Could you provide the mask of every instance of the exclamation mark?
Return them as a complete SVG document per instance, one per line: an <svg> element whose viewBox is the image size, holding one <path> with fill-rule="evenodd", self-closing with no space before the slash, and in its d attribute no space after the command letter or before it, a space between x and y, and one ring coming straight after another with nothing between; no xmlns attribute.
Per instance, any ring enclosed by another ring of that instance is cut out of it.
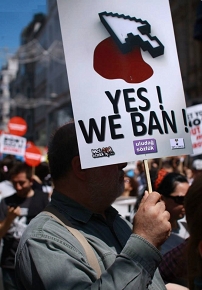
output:
<svg viewBox="0 0 202 290"><path fill-rule="evenodd" d="M184 119L185 131L187 134L189 132L187 120L186 113L185 109L182 109L183 119Z"/></svg>
<svg viewBox="0 0 202 290"><path fill-rule="evenodd" d="M160 103L159 108L162 110L164 110L164 108L162 104L163 102L162 101L161 90L159 86L156 86L158 96L159 102Z"/></svg>

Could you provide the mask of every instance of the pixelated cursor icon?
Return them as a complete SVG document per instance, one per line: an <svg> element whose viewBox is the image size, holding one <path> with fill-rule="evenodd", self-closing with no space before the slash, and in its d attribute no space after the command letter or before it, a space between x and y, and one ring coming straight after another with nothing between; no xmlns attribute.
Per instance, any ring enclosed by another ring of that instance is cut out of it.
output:
<svg viewBox="0 0 202 290"><path fill-rule="evenodd" d="M126 16L122 14L121 15L116 13L109 12L111 13L106 12L98 13L101 21L123 54L131 52L134 48L138 46L144 51L148 51L153 58L157 57L164 54L164 47L163 45L156 36L150 36L151 30L151 26L147 21L143 21L134 17Z"/></svg>

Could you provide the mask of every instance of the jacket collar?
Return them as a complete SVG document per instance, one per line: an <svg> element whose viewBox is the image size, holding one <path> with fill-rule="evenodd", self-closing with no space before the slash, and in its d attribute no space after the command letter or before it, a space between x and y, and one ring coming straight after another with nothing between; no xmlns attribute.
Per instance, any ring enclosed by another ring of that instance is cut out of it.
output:
<svg viewBox="0 0 202 290"><path fill-rule="evenodd" d="M60 211L64 213L65 216L69 216L73 219L79 222L86 223L90 220L92 216L100 216L101 218L101 215L97 214L94 213L80 204L63 194L59 192L54 189L53 193L51 197L51 205L56 206ZM118 213L117 210L110 206L106 211L106 217L114 220Z"/></svg>

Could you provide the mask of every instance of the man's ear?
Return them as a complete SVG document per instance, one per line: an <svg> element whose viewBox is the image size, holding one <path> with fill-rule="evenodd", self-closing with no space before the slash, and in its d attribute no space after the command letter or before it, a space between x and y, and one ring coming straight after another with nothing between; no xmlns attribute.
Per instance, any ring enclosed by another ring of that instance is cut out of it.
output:
<svg viewBox="0 0 202 290"><path fill-rule="evenodd" d="M199 253L202 259L202 239L199 243L198 248Z"/></svg>
<svg viewBox="0 0 202 290"><path fill-rule="evenodd" d="M85 180L85 170L81 168L80 156L79 158L79 156L75 156L75 158L74 156L71 163L72 165L72 169L77 178L82 179L80 180Z"/></svg>

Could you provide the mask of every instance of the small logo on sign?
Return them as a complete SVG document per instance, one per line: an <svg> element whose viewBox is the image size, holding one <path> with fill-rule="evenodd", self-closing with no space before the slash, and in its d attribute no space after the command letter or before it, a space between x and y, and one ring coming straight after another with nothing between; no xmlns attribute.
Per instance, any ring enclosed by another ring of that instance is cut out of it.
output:
<svg viewBox="0 0 202 290"><path fill-rule="evenodd" d="M177 149L181 149L185 148L184 139L182 138L177 138L173 139L170 139L170 143L171 147L172 150Z"/></svg>
<svg viewBox="0 0 202 290"><path fill-rule="evenodd" d="M101 148L95 149L91 149L92 155L93 159L94 158L109 157L115 155L115 153L112 148L111 146L107 147L103 147L101 150Z"/></svg>
<svg viewBox="0 0 202 290"><path fill-rule="evenodd" d="M154 139L146 139L142 140L137 140L133 141L134 148L136 156L137 155L143 154L156 153L157 151L157 147L156 140Z"/></svg>

